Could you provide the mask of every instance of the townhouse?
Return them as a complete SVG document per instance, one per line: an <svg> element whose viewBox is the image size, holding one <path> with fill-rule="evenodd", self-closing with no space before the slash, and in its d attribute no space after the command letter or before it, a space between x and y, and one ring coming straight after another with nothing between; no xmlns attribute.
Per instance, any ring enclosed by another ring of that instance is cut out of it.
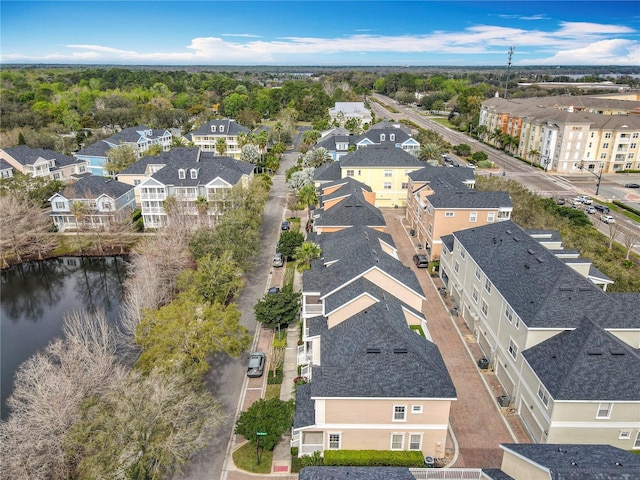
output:
<svg viewBox="0 0 640 480"><path fill-rule="evenodd" d="M91 175L86 175L60 192L52 196L49 200L51 204L51 218L59 231L73 230L85 228L109 230L111 225L131 222L131 214L136 207L133 187L126 184L110 178ZM77 203L82 204L80 208L73 205Z"/></svg>
<svg viewBox="0 0 640 480"><path fill-rule="evenodd" d="M451 168L436 166L426 166L409 174L408 179L406 220L410 228L410 233L415 239L415 243L419 251L423 249L429 260L439 260L442 242L441 238L455 231L510 219L512 211L512 202L507 192L487 192L475 190L475 178L473 170L465 167Z"/></svg>
<svg viewBox="0 0 640 480"><path fill-rule="evenodd" d="M634 114L640 110L640 102L593 97L551 97L545 98L507 100L495 98L483 102L479 122L481 137L487 143L499 145L502 140L500 134L507 134L517 139L517 146L511 148L513 153L547 170L562 173L578 173L582 170L588 170L594 173L613 173L617 171L640 168L640 115Z"/></svg>
<svg viewBox="0 0 640 480"><path fill-rule="evenodd" d="M355 225L332 233L310 234L310 239L321 245L322 257L312 263L312 268L303 274L302 306L303 332L302 343L298 348L298 361L302 374L311 382L297 387L292 443L302 455L329 449L420 450L425 456L444 457L450 407L457 395L438 349L431 340L426 321L421 311L425 299L414 273L399 261L391 236L375 229Z"/></svg>
<svg viewBox="0 0 640 480"><path fill-rule="evenodd" d="M0 160L2 162L2 178L8 178L13 176L13 170L35 177L44 177L52 180L69 181L89 171L88 162L74 158L52 150L44 149L31 148L25 145L20 145L0 150Z"/></svg>
<svg viewBox="0 0 640 480"><path fill-rule="evenodd" d="M173 136L169 130L155 129L142 125L138 126L126 128L108 138L96 142L88 146L83 148L74 154L75 158L88 163L90 172L95 175L105 176L109 174L104 167L108 160L107 155L109 150L122 146L130 146L138 158L153 145L160 145L163 151L167 151L171 148Z"/></svg>
<svg viewBox="0 0 640 480"><path fill-rule="evenodd" d="M376 207L392 207L405 206L407 201L408 174L424 166L425 164L409 153L399 148L376 145L357 150L341 158L339 162L335 162L323 165L314 172L314 182L318 185L324 182L338 180L342 178L353 178L370 186L376 197Z"/></svg>
<svg viewBox="0 0 640 480"><path fill-rule="evenodd" d="M226 156L236 159L240 159L241 147L239 139L240 134L249 135L251 131L246 127L242 126L232 119L219 119L207 122L190 134L191 140L195 146L200 148L204 152L210 152L216 155ZM225 149L223 153L219 154L218 143L224 141Z"/></svg>
<svg viewBox="0 0 640 480"><path fill-rule="evenodd" d="M538 443L607 443L627 450L640 448L640 383L636 379L640 366L640 318L636 310L640 302L640 293L624 294L608 294L590 279L594 274L545 246L559 244L551 239L542 239L541 231L530 234L510 220L455 232L443 238L439 272L447 290L506 392L506 400L520 416L532 437Z"/></svg>
<svg viewBox="0 0 640 480"><path fill-rule="evenodd" d="M165 224L166 220L165 200L171 197L176 199L181 210L180 214L214 224L227 207L224 195L237 184L246 187L253 176L253 165L226 156L217 156L212 152L204 152L197 148L180 147L158 157L144 158L140 165L135 165L126 170L118 177L135 183L135 197L139 199L142 216L146 228L158 228Z"/></svg>
<svg viewBox="0 0 640 480"><path fill-rule="evenodd" d="M375 193L366 185L351 178L347 178L321 185L319 206L315 210L313 216L313 231L319 234L337 231L357 225L364 226L380 231L385 231L386 223L382 214L375 206Z"/></svg>

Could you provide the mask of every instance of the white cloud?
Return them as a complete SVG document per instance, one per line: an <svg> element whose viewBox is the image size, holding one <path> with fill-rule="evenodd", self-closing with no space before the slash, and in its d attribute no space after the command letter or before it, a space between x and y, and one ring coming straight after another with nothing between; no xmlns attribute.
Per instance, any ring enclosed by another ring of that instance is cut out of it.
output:
<svg viewBox="0 0 640 480"><path fill-rule="evenodd" d="M581 48L559 51L550 57L541 59L532 58L523 60L522 64L537 65L629 65L631 66L639 64L640 56L640 43L631 40L619 39L612 39L595 42Z"/></svg>
<svg viewBox="0 0 640 480"><path fill-rule="evenodd" d="M259 35L251 34L238 34L224 33L226 34L221 34L221 36L226 37L234 37L253 38L260 38L260 36Z"/></svg>
<svg viewBox="0 0 640 480"><path fill-rule="evenodd" d="M504 14L499 14L501 15L496 15L500 18L509 19L513 19L527 21L547 20L550 18L545 14L537 14L528 16Z"/></svg>

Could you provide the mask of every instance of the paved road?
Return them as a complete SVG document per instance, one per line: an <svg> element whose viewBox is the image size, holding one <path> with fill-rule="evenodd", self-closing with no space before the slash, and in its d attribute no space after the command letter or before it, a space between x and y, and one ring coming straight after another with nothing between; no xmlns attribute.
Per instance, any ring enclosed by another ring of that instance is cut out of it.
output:
<svg viewBox="0 0 640 480"><path fill-rule="evenodd" d="M183 474L174 475L174 479L201 480L208 480L220 478L224 463L227 447L233 431L234 417L244 382L248 357L248 351L236 360L220 354L213 360L211 369L206 380L207 388L223 405L227 415L218 436L208 448L202 451L194 457ZM269 280L272 258L280 231L280 225L288 192L283 174L273 176L273 185L264 212L263 223L261 227L262 249L259 255L257 266L245 275L245 286L235 300L242 315L241 323L248 329L252 339L256 331L256 323L254 315L254 306L264 294ZM298 156L297 152L283 154L279 173L293 165Z"/></svg>

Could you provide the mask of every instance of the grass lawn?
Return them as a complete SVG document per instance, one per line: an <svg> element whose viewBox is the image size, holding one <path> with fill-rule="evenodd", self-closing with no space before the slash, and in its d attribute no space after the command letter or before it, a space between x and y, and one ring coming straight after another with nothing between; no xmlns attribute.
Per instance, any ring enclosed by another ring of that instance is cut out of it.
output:
<svg viewBox="0 0 640 480"><path fill-rule="evenodd" d="M281 384L268 384L267 387L266 391L265 400L268 400L274 398L280 398L281 386Z"/></svg>
<svg viewBox="0 0 640 480"><path fill-rule="evenodd" d="M232 453L233 459L236 466L240 469L255 473L259 473L266 474L271 473L272 455L272 451L261 451L260 456L260 465L257 464L256 446L249 442Z"/></svg>
<svg viewBox="0 0 640 480"><path fill-rule="evenodd" d="M446 117L428 117L432 120L448 128L455 130L457 130L455 126L450 123Z"/></svg>
<svg viewBox="0 0 640 480"><path fill-rule="evenodd" d="M410 325L411 330L413 330L417 332L418 334L424 338L426 338L423 330L421 326L419 325Z"/></svg>

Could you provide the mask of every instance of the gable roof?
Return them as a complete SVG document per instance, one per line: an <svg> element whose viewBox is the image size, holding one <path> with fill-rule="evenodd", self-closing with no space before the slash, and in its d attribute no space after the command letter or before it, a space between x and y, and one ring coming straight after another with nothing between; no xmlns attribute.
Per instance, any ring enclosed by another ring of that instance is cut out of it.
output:
<svg viewBox="0 0 640 480"><path fill-rule="evenodd" d="M397 144L401 144L412 138L410 134L401 129L392 127L382 128L370 129L358 136L353 143L357 144L367 139L376 144L394 146ZM384 140L381 140L380 135L384 135ZM391 140L391 135L395 136L393 140ZM414 139L413 139L415 143L419 143Z"/></svg>
<svg viewBox="0 0 640 480"><path fill-rule="evenodd" d="M582 324L584 312L603 328L627 328L638 329L640 325L637 310L633 313L611 299L608 294L568 266L512 221L508 220L479 227L458 231L453 234L522 320L530 328L576 328Z"/></svg>
<svg viewBox="0 0 640 480"><path fill-rule="evenodd" d="M62 153L47 149L35 148L31 148L26 145L20 145L1 149L23 166L32 164L40 158L47 160L55 160L55 165L54 169L65 166L84 162L78 160Z"/></svg>
<svg viewBox="0 0 640 480"><path fill-rule="evenodd" d="M410 128L401 123L397 122L392 122L385 120L380 121L374 124L369 127L368 131L383 129L393 128L397 130L400 130L411 136L412 132Z"/></svg>
<svg viewBox="0 0 640 480"><path fill-rule="evenodd" d="M92 175L84 176L74 183L66 187L60 194L67 199L95 199L102 195L107 195L115 200L135 188L131 185L127 184L105 177Z"/></svg>
<svg viewBox="0 0 640 480"><path fill-rule="evenodd" d="M582 326L574 330L565 331L522 352L523 356L555 400L630 401L640 401L640 383L637 378L640 367L640 351L635 350L598 326L593 322L585 318Z"/></svg>
<svg viewBox="0 0 640 480"><path fill-rule="evenodd" d="M409 328L403 313L401 302L389 295L377 303L333 327L322 332L320 345L322 365L314 368L311 389L311 397L414 398L455 399L456 391L437 346Z"/></svg>
<svg viewBox="0 0 640 480"><path fill-rule="evenodd" d="M399 148L388 146L372 145L365 148L361 148L351 153L341 157L339 164L343 169L346 167L367 167L380 168L384 167L407 168L416 168L424 166L424 163L409 153Z"/></svg>
<svg viewBox="0 0 640 480"><path fill-rule="evenodd" d="M462 187L468 188L465 186L470 183L475 183L475 175L473 169L466 167L448 168L450 167L425 165L423 163L423 168L409 173L408 176L412 179L414 183L428 183L435 192L439 188L447 188L454 189Z"/></svg>
<svg viewBox="0 0 640 480"><path fill-rule="evenodd" d="M100 140L78 151L75 155L86 156L91 156L106 157L107 151L114 147L120 146L124 144L136 143L142 138L149 140L162 137L169 133L168 130L158 129L152 129L151 127L142 125L132 127L128 127L113 135L105 139Z"/></svg>
<svg viewBox="0 0 640 480"><path fill-rule="evenodd" d="M610 445L584 444L534 444L522 443L520 444L501 444L501 448L526 459L549 471L551 480L631 480L640 478L640 457L629 452Z"/></svg>
<svg viewBox="0 0 640 480"><path fill-rule="evenodd" d="M207 122L191 133L192 136L195 135L199 136L204 135L214 136L219 135L225 136L230 135L237 135L242 132L249 134L251 130L239 124L234 119L219 119ZM211 128L212 126L216 126L216 131L212 133ZM224 132L219 131L221 126L224 127Z"/></svg>
<svg viewBox="0 0 640 480"><path fill-rule="evenodd" d="M342 178L341 166L340 162L330 162L326 163L315 169L313 176L314 181L324 182L329 181L336 181Z"/></svg>
<svg viewBox="0 0 640 480"><path fill-rule="evenodd" d="M318 226L348 226L359 225L373 227L384 227L386 223L382 214L378 208L366 201L362 190L371 191L369 187L362 183L347 177L341 181L342 186L330 194L322 195L321 199L322 209L315 209L315 214L320 216L314 220L314 224ZM324 206L325 201L342 198L343 199L325 211ZM340 182L335 182L331 184L323 184L323 187L334 185Z"/></svg>

